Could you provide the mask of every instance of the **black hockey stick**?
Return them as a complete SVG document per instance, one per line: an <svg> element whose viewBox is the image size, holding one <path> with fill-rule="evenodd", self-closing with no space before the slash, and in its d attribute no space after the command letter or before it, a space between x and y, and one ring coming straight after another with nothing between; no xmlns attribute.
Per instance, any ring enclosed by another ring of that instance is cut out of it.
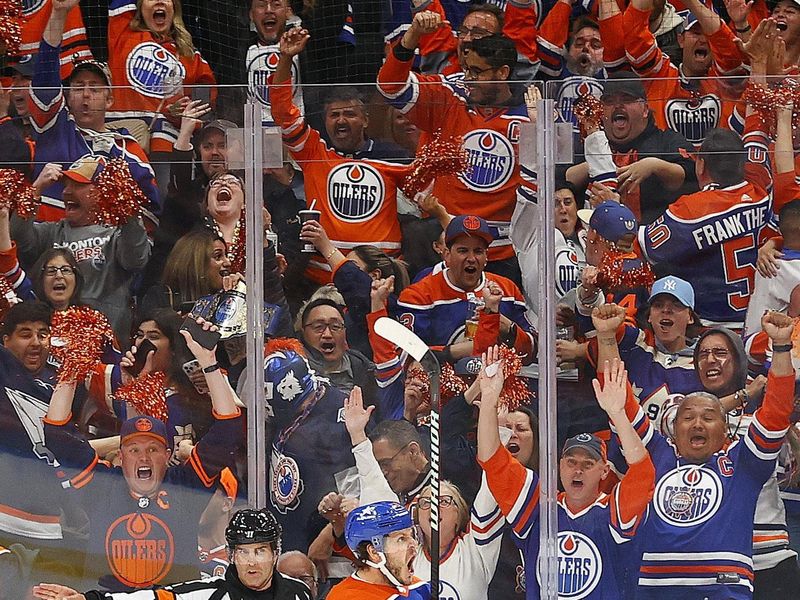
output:
<svg viewBox="0 0 800 600"><path fill-rule="evenodd" d="M441 467L439 443L440 445L440 364L430 348L417 335L394 319L383 317L375 321L375 333L403 350L420 363L428 375L430 383L431 411L430 427L431 479L431 539L430 543L431 569L430 581L431 587L431 598L435 600L439 599L439 549L440 543L439 520L440 471Z"/></svg>

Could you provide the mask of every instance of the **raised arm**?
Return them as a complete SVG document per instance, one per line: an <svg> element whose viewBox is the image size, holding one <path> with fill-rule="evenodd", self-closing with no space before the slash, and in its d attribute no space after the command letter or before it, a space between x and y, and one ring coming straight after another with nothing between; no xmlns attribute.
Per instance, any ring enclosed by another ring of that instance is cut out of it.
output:
<svg viewBox="0 0 800 600"><path fill-rule="evenodd" d="M635 430L625 410L628 384L627 372L622 361L615 359L611 361L607 360L603 362L603 371L604 381L602 385L598 379L593 379L593 385L596 397L601 408L607 413L609 420L616 432L625 457L629 465L638 463L649 456L647 451L641 439Z"/></svg>
<svg viewBox="0 0 800 600"><path fill-rule="evenodd" d="M80 0L51 0L52 10L49 21L43 32L43 40L51 46L57 47L61 44L68 13L71 9L80 4Z"/></svg>
<svg viewBox="0 0 800 600"><path fill-rule="evenodd" d="M212 403L212 409L216 416L223 418L238 415L240 411L237 405L234 392L231 388L216 359L216 347L209 349L203 347L195 341L190 332L181 330L183 336L189 349L197 360L204 373ZM215 326L198 317L197 322L206 330L214 330Z"/></svg>

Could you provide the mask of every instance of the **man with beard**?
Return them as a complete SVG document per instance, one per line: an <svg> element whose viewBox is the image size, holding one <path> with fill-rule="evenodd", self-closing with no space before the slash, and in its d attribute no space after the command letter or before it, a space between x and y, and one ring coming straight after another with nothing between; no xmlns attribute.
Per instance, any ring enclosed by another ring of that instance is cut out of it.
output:
<svg viewBox="0 0 800 600"><path fill-rule="evenodd" d="M130 315L131 286L134 276L146 266L151 250L142 217L132 216L118 226L92 223L98 201L95 182L105 168L107 162L102 157L87 155L78 160L62 173L58 165L48 164L47 168L53 179L63 181L64 217L56 222L36 222L11 215L11 236L18 245L20 261L23 265L33 265L47 248L67 248L74 255L84 282L82 300L105 315L114 329L118 339L127 339L130 331Z"/></svg>
<svg viewBox="0 0 800 600"><path fill-rule="evenodd" d="M43 583L34 588L34 596L41 600L112 600L128 598L139 600L215 600L219 598L265 600L311 600L310 590L303 581L282 574L276 567L281 550L281 526L268 510L243 509L234 514L225 530L225 536L230 563L223 575L200 581L190 581L161 588L130 593L105 593L98 590L80 594L64 586Z"/></svg>
<svg viewBox="0 0 800 600"><path fill-rule="evenodd" d="M658 218L670 204L682 194L696 189L695 184L694 164L691 159L682 155L680 151L691 152L694 147L682 136L673 130L663 130L656 126L642 81L634 74L627 72L619 72L605 80L601 101L603 108L603 128L612 152L617 169L619 188L623 203L630 208L641 223L647 224ZM587 162L570 167L567 173L568 180L581 188L589 182Z"/></svg>
<svg viewBox="0 0 800 600"><path fill-rule="evenodd" d="M517 193L535 197L532 178L526 169L521 169L518 157L520 126L530 121L521 89L512 83L517 59L514 44L509 38L497 34L475 40L470 43L465 59L464 82L449 82L436 76L417 75L411 72L414 53L424 35L438 31L442 25L441 16L431 10L415 14L411 27L393 47L378 74L378 88L391 104L407 114L408 119L429 135L439 130L446 136L462 138L470 167L467 173L456 178L440 177L435 180L432 192L452 215L477 215L490 223L493 239L489 253L489 270L505 276L519 284L521 280L520 268L508 235Z"/></svg>
<svg viewBox="0 0 800 600"><path fill-rule="evenodd" d="M743 74L743 57L735 42L735 35L719 16L698 0L687 0L686 4L691 10L684 22L684 31L677 36L684 55L680 66L676 67L665 54L660 51L648 27L649 17L653 7L653 0L634 0L624 13L624 36L626 53L636 73L642 77L658 128L675 130L696 146L701 144L707 132L716 127L727 127L729 119L742 91L719 77Z"/></svg>
<svg viewBox="0 0 800 600"><path fill-rule="evenodd" d="M430 346L443 347L445 360L452 362L473 354L473 343L470 332L466 331L466 322L478 318L499 319L500 336L507 345L516 349L527 365L535 359L536 333L525 316L526 306L521 292L517 286L507 278L485 271L489 246L493 238L486 220L473 215L454 217L444 233L447 250L445 257L446 269L426 277L401 291L398 301L398 320L411 329ZM498 311L489 315L489 307L477 311L479 299L486 287L498 290L502 297Z"/></svg>
<svg viewBox="0 0 800 600"><path fill-rule="evenodd" d="M250 21L255 26L255 39L247 50L246 63L250 95L258 100L262 105L262 122L266 125L274 125L269 98L268 78L276 69L280 52L278 43L286 28L290 12L289 0L251 0L249 14ZM302 91L300 85L300 66L299 55L292 56L291 74L292 100L303 114L304 110Z"/></svg>
<svg viewBox="0 0 800 600"><path fill-rule="evenodd" d="M328 595L329 600L349 600L367 598L378 600L388 600L401 596L410 600L427 600L431 597L430 584L414 576L413 564L419 549L414 531L414 523L408 510L401 505L393 502L375 502L357 508L350 512L345 523L345 539L349 548L354 555L356 571L352 576L335 586Z"/></svg>
<svg viewBox="0 0 800 600"><path fill-rule="evenodd" d="M643 401L643 409L663 434L675 440L683 403L699 395L718 398L730 439L746 438L754 418L754 412L761 404L760 400L765 381L763 375L749 382L747 372L748 362L741 338L726 328L716 327L708 330L701 335L694 349L694 365L702 390L684 395L674 394L660 399L660 406L653 398ZM789 547L785 512L774 473L771 473L756 501L752 537L752 564L755 575L753 582L755 599L790 599L800 583L800 571L797 565L797 555ZM595 315L598 334L598 360L610 360L618 355L618 347L613 337L612 328L621 324L622 312L605 310ZM625 471L620 457L614 450L610 458ZM783 323L787 317L775 313Z"/></svg>
<svg viewBox="0 0 800 600"><path fill-rule="evenodd" d="M334 150L347 157L362 159L386 160L393 162L410 162L412 157L411 153L394 143L368 137L367 132L369 124L369 110L357 89L352 86L341 86L333 89L324 99L323 108L326 136Z"/></svg>

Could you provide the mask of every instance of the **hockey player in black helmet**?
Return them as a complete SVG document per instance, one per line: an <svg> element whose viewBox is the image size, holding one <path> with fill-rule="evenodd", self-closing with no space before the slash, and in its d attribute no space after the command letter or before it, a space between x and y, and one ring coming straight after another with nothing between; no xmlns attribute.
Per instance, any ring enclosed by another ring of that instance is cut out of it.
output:
<svg viewBox="0 0 800 600"><path fill-rule="evenodd" d="M134 597L138 600L261 600L311 600L310 590L304 582L281 574L275 568L281 548L281 526L269 510L242 509L234 514L224 532L231 562L224 576L172 585L158 589L125 593L113 593L93 591L82 594L64 586L49 584L42 584L34 588L35 598L51 600L114 600Z"/></svg>

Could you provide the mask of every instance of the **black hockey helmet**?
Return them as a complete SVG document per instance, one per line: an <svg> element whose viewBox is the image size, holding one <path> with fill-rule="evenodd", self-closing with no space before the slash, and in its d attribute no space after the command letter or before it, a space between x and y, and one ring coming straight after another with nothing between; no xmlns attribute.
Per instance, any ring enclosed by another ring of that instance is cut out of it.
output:
<svg viewBox="0 0 800 600"><path fill-rule="evenodd" d="M280 553L280 545L282 528L273 514L266 509L243 509L236 512L232 517L225 530L226 543L231 550L239 545L258 543L272 543L276 549L276 554Z"/></svg>

